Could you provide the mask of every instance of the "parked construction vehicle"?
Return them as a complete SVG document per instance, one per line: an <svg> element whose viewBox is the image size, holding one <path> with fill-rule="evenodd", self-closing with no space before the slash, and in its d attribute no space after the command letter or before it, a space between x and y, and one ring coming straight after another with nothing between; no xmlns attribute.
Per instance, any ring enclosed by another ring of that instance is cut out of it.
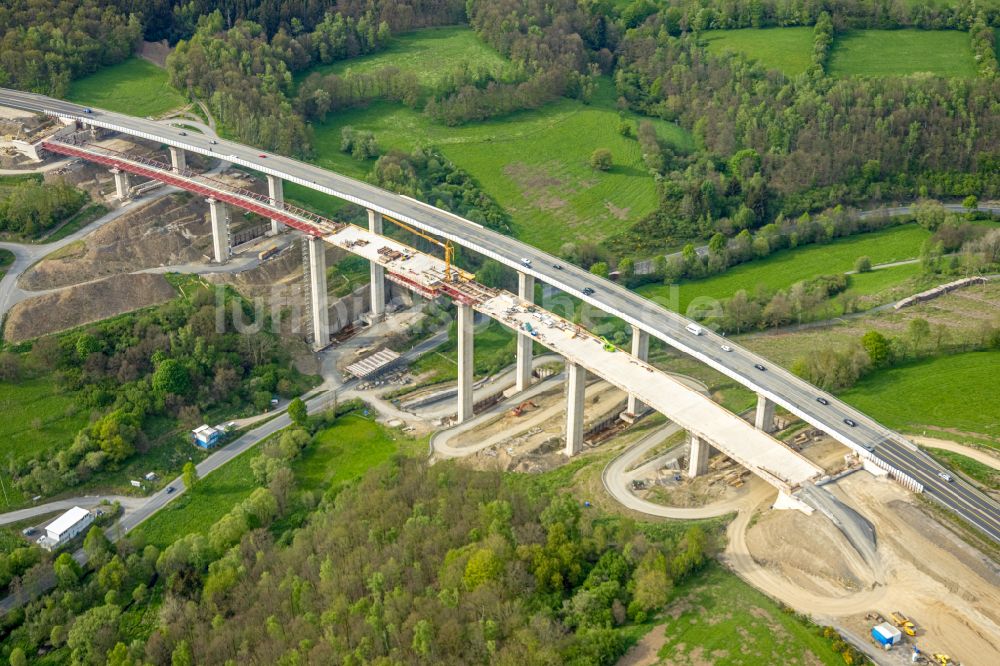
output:
<svg viewBox="0 0 1000 666"><path fill-rule="evenodd" d="M511 415L517 417L521 416L524 412L530 409L536 409L539 407L532 401L528 400L521 403L511 410Z"/></svg>
<svg viewBox="0 0 1000 666"><path fill-rule="evenodd" d="M904 615L898 611L894 611L889 614L891 621L905 633L912 637L916 635L916 628L913 622Z"/></svg>
<svg viewBox="0 0 1000 666"><path fill-rule="evenodd" d="M615 352L617 349L614 344L613 344L608 340L604 337L600 337L599 339L605 352Z"/></svg>
<svg viewBox="0 0 1000 666"><path fill-rule="evenodd" d="M948 666L954 663L948 655L940 653L934 653L933 656L935 661L942 666Z"/></svg>

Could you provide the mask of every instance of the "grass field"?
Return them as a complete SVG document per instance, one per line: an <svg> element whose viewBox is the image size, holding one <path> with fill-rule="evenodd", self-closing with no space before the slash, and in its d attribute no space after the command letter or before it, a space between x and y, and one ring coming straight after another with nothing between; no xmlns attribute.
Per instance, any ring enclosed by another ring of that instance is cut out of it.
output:
<svg viewBox="0 0 1000 666"><path fill-rule="evenodd" d="M412 451L422 447L420 443L358 414L347 414L339 419L333 426L319 433L292 466L300 489L319 490L360 477L366 470L383 462L398 450ZM146 522L141 528L148 542L162 547L191 532L206 531L235 505L250 495L256 485L251 472L251 462L259 453L259 447L247 451L199 481L193 491L188 491Z"/></svg>
<svg viewBox="0 0 1000 666"><path fill-rule="evenodd" d="M715 564L711 564L706 572L695 577L691 583L681 587L675 599L665 608L666 642L659 652L662 664L711 664L718 666L753 664L809 664L844 665L844 660L819 633L817 628L784 611L774 601Z"/></svg>
<svg viewBox="0 0 1000 666"><path fill-rule="evenodd" d="M322 490L359 478L368 470L388 460L391 455L403 448L409 447L414 441L393 430L387 429L373 420L353 412L340 418L335 424L317 434L314 440L292 466L299 488L309 490Z"/></svg>
<svg viewBox="0 0 1000 666"><path fill-rule="evenodd" d="M476 332L474 346L475 376L483 376L512 363L515 355L514 333L507 327L492 321L485 329ZM440 382L457 379L457 328L453 324L449 331L449 340L416 360L410 367L415 374L434 372L432 382Z"/></svg>
<svg viewBox="0 0 1000 666"><path fill-rule="evenodd" d="M888 426L910 432L918 432L928 428L947 429L984 435L995 440L1000 439L1000 402L995 397L1000 394L1000 351L960 353L875 372L839 397Z"/></svg>
<svg viewBox="0 0 1000 666"><path fill-rule="evenodd" d="M813 27L787 27L785 28L717 30L702 33L702 39L711 53L718 53L729 50L745 53L769 69L776 69L792 77L805 72L812 60L813 36Z"/></svg>
<svg viewBox="0 0 1000 666"><path fill-rule="evenodd" d="M929 447L925 449L935 458L944 464L963 473L991 490L1000 490L1000 472L978 461L958 453L942 449Z"/></svg>
<svg viewBox="0 0 1000 666"><path fill-rule="evenodd" d="M79 429L88 423L89 411L77 408L74 394L60 392L53 381L48 379L22 379L15 382L0 382L0 413L12 417L0 419L0 440L4 456L10 455L16 460L27 460L44 451L69 445Z"/></svg>
<svg viewBox="0 0 1000 666"><path fill-rule="evenodd" d="M166 72L148 61L133 57L120 64L104 68L93 74L75 81L71 85L68 97L70 101L137 116L157 115L186 104L184 97L169 85Z"/></svg>
<svg viewBox="0 0 1000 666"><path fill-rule="evenodd" d="M841 238L827 244L806 246L792 250L782 250L765 258L736 266L718 275L701 280L681 282L679 304L670 303L668 286L660 284L645 285L637 290L643 295L684 313L694 298L726 299L741 288L751 293L761 285L771 290L786 288L798 281L826 274L842 273L852 270L856 259L867 254L875 264L904 260L916 257L924 240L930 233L915 224L907 224L880 231ZM851 290L860 295L870 294L914 275L914 269L907 265L872 272L868 274L852 276Z"/></svg>
<svg viewBox="0 0 1000 666"><path fill-rule="evenodd" d="M163 548L189 533L206 531L235 505L247 497L256 486L251 471L250 462L259 453L257 449L250 449L199 481L193 490L187 491L149 519L139 528L149 544Z"/></svg>
<svg viewBox="0 0 1000 666"><path fill-rule="evenodd" d="M923 73L952 77L973 77L976 73L968 33L956 30L853 30L838 34L834 40L827 71L831 76L902 76ZM811 62L813 27L786 27L784 28L715 30L702 33L701 38L710 52L718 53L728 49L744 53L769 68L779 70L791 77L804 72Z"/></svg>
<svg viewBox="0 0 1000 666"><path fill-rule="evenodd" d="M474 31L467 27L450 26L424 29L405 34L393 39L389 47L377 53L338 62L312 69L308 73L335 74L366 73L386 67L397 67L401 69L414 71L423 86L432 86L443 77L465 65L474 70L486 69L498 75L510 63L505 58L480 40Z"/></svg>
<svg viewBox="0 0 1000 666"><path fill-rule="evenodd" d="M835 38L827 70L833 76L899 76L928 72L936 75L952 77L974 77L976 73L969 37L966 32L945 30L937 31L911 30L854 30L839 35Z"/></svg>
<svg viewBox="0 0 1000 666"><path fill-rule="evenodd" d="M397 104L382 103L338 114L334 120L315 128L316 164L355 177L363 177L372 169L373 161L359 162L340 151L341 128L348 126L373 131L382 150L397 148L408 151L419 145L435 145L459 167L469 172L511 215L517 237L544 250L555 251L568 239L583 238L596 241L619 232L656 207L655 183L642 164L638 141L620 136L612 82L604 78L590 105L565 98L537 110L517 113L507 117L451 128L433 123L427 116ZM331 198L288 185L285 195L326 212L336 210L337 204ZM653 120L660 137L684 150L691 147L691 136L672 123ZM608 172L597 172L588 165L592 151L604 147L612 152L615 166ZM629 114L625 117L636 123L639 117Z"/></svg>

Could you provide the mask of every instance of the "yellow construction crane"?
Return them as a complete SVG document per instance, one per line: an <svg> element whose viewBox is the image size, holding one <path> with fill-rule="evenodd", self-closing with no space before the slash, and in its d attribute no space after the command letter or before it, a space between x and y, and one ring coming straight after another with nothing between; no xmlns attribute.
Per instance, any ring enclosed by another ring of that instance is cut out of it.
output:
<svg viewBox="0 0 1000 666"><path fill-rule="evenodd" d="M451 268L454 255L454 246L450 240L441 241L402 222L387 215L383 214L383 218L424 239L444 249L445 271L445 275L446 281L452 281L452 273Z"/></svg>

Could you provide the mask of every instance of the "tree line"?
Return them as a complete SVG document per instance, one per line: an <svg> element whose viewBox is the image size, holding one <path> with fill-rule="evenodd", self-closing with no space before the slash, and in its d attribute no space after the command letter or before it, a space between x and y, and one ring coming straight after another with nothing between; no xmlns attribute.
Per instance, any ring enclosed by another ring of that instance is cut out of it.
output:
<svg viewBox="0 0 1000 666"><path fill-rule="evenodd" d="M233 328L233 302L242 303L238 296L229 294L224 305L216 305L216 294L207 287L197 287L189 295L148 311L124 315L84 329L34 340L29 351L7 351L0 353L0 381L15 382L27 377L51 378L59 391L73 395L73 413L85 410L92 414L90 422L79 430L72 442L26 460L6 459L6 471L26 494L50 495L88 480L103 470L119 468L137 452L152 445L144 432L151 420L165 418L186 428L201 424L205 412L221 410L234 413L252 404L257 411L268 408L272 395L295 396L307 389L310 379L293 370L288 352L278 345L276 336L267 331L240 335ZM224 329L217 328L217 308L225 309Z"/></svg>
<svg viewBox="0 0 1000 666"><path fill-rule="evenodd" d="M52 0L7 0L0 4L0 85L60 97L66 97L72 80L106 66L119 63L131 55L142 36L142 26L138 16L120 10L105 0L80 0L76 2L56 2Z"/></svg>
<svg viewBox="0 0 1000 666"><path fill-rule="evenodd" d="M0 230L26 237L34 237L64 221L79 211L89 200L87 193L60 179L45 185L35 179L27 179L10 188L4 195L0 195Z"/></svg>
<svg viewBox="0 0 1000 666"><path fill-rule="evenodd" d="M1000 192L1000 173L996 169L1000 121L988 102L1000 96L1000 80L994 78L954 81L940 78L882 79L808 77L788 78L754 64L738 54L711 55L692 36L671 37L658 27L655 15L627 35L620 46L615 80L621 98L635 111L678 122L692 131L699 151L691 155L678 155L667 147L653 150L648 165L660 182L658 211L639 223L631 237L635 250L651 239L672 240L710 236L716 231L729 235L770 223L780 214L794 216L843 203L856 203L891 198L995 196Z"/></svg>
<svg viewBox="0 0 1000 666"><path fill-rule="evenodd" d="M949 0L943 3L913 2L902 3L891 0L828 0L819 4L808 0L752 0L748 2L733 0L672 0L663 12L664 25L669 33L676 36L682 32L721 29L778 27L815 25L821 14L826 11L831 15L838 29L857 28L893 29L910 27L930 30L951 29L966 30L977 15L982 14L991 25L996 26L1000 20L1000 7L989 4L985 7L973 0ZM652 0L635 0L620 11L622 20L628 28L637 27L661 8Z"/></svg>

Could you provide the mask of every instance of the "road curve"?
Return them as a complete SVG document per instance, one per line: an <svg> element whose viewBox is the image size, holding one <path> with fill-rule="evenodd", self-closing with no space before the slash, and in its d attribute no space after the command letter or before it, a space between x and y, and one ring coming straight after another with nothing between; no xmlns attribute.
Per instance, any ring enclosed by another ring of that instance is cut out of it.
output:
<svg viewBox="0 0 1000 666"><path fill-rule="evenodd" d="M904 438L854 408L757 355L708 330L697 336L685 330L690 320L616 284L569 264L563 266L559 258L435 207L296 160L223 139L216 140L200 134L184 132L154 121L86 107L30 93L0 88L0 105L71 119L238 164L400 219L415 227L447 239L556 287L602 312L618 318L693 357L793 413L854 450L874 449L874 454L922 483L929 495L1000 543L1000 506L963 481L945 482L940 475L945 469ZM721 350L725 343L732 351Z"/></svg>

